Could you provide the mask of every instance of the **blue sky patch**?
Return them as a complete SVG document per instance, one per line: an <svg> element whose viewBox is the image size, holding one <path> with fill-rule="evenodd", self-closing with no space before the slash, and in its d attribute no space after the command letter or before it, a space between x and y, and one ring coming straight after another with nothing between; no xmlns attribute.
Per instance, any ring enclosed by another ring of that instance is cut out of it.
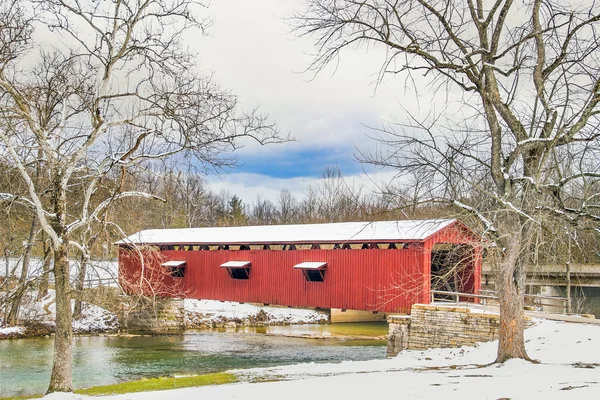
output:
<svg viewBox="0 0 600 400"><path fill-rule="evenodd" d="M260 148L255 154L244 153L239 155L239 162L240 166L232 170L236 173L252 173L264 175L275 178L316 177L320 177L327 167L339 167L343 174L353 174L361 171L361 165L353 159L354 149L346 147L347 148L338 147L340 148L319 148L309 149L305 148L297 150L285 151L265 151L263 155Z"/></svg>

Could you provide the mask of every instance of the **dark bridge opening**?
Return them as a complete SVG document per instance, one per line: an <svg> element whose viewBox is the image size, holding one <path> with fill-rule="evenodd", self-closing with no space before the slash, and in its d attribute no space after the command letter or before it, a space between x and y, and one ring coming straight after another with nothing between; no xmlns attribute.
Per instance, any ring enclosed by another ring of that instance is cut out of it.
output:
<svg viewBox="0 0 600 400"><path fill-rule="evenodd" d="M466 245L459 245L447 243L437 243L433 248L431 255L431 290L442 291L468 293L474 293L475 288L474 285L474 254L472 246Z"/></svg>

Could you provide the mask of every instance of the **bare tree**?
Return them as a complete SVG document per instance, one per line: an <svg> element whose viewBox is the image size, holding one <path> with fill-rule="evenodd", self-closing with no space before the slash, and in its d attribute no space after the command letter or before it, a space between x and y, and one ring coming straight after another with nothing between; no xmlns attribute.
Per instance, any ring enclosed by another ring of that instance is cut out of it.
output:
<svg viewBox="0 0 600 400"><path fill-rule="evenodd" d="M316 191L313 186L309 186L305 191L304 196L298 207L299 211L299 216L300 220L304 223L315 222L317 219L317 205L318 199Z"/></svg>
<svg viewBox="0 0 600 400"><path fill-rule="evenodd" d="M185 173L180 176L180 183L182 187L179 201L182 206L185 214L186 224L189 228L207 225L206 217L210 201L209 199L212 195L209 190L206 182L199 175L189 170Z"/></svg>
<svg viewBox="0 0 600 400"><path fill-rule="evenodd" d="M340 169L336 167L330 167L325 169L320 179L315 185L315 190L317 194L317 212L322 222L333 222L350 221L360 217L362 212L361 203L361 189L353 186L345 180Z"/></svg>
<svg viewBox="0 0 600 400"><path fill-rule="evenodd" d="M277 216L280 224L291 224L297 213L297 202L288 189L282 189L277 200Z"/></svg>
<svg viewBox="0 0 600 400"><path fill-rule="evenodd" d="M259 195L257 195L257 198L251 206L249 214L249 220L252 225L268 225L274 223L276 220L277 213L276 206L268 199L264 199Z"/></svg>
<svg viewBox="0 0 600 400"><path fill-rule="evenodd" d="M445 202L475 216L481 224L482 231L503 253L499 270L501 316L497 363L512 358L528 358L524 345L523 302L526 262L531 253L532 240L548 219L559 218L575 228L591 223L598 232L600 197L598 190L600 87L599 36L600 6L594 2L584 4L546 0L519 2L508 0L481 1L411 0L307 0L307 10L295 18L298 34L314 37L318 51L311 66L318 73L351 46L368 45L386 51L379 81L388 73L404 77L408 86L424 79L427 86L414 87L419 92L431 91L433 104L450 102L442 115L432 113L430 118L419 118L409 112L409 119L399 123L383 123L372 135L382 144L378 151L361 153L362 161L397 169L399 177L415 172L434 184L428 200Z"/></svg>
<svg viewBox="0 0 600 400"><path fill-rule="evenodd" d="M35 243L38 231L37 222L35 215L32 219L30 229L29 236L24 247L23 257L21 263L21 273L19 278L18 285L12 298L10 310L6 316L7 325L12 326L16 326L18 322L20 309L23 296L28 286L29 276L30 272L29 269L32 251Z"/></svg>
<svg viewBox="0 0 600 400"><path fill-rule="evenodd" d="M26 188L25 197L3 192L3 199L13 199L31 210L52 245L56 300L56 329L53 367L48 391L72 391L72 339L69 270L70 251L74 248L85 254L90 250L77 241L79 232L102 218L113 202L130 197L153 198L153 194L123 190L118 178L108 190L98 190L108 176L124 176L132 169L147 161L187 154L210 166L230 165L235 161L224 154L236 146L240 138L247 137L264 144L282 140L274 126L256 112L240 113L235 96L219 88L210 77L197 71L197 59L185 47L184 37L192 28L197 35L206 29L206 21L196 18L196 11L204 4L193 0L126 0L107 2L65 0L11 1L0 4L0 152L17 170ZM49 183L45 191L37 187L34 175L39 166ZM75 192L80 196L77 202L68 202Z"/></svg>

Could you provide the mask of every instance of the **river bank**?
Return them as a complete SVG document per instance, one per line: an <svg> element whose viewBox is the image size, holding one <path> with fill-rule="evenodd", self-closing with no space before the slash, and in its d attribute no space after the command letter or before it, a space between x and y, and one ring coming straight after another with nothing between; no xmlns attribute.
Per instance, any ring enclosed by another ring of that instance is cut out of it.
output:
<svg viewBox="0 0 600 400"><path fill-rule="evenodd" d="M283 307L205 300L185 299L183 303L183 320L182 329L202 329L227 328L301 324L321 324L328 323L329 317L328 313L324 311L308 309L296 309ZM14 327L2 327L2 321L0 317L0 340L32 337L49 336L54 333L55 308L54 303L54 291L50 290L47 296L40 301L33 301L33 293L26 297L20 313L22 325ZM98 306L82 302L82 313L73 320L73 332L77 335L110 334L127 334L127 330L123 328L116 314Z"/></svg>
<svg viewBox="0 0 600 400"><path fill-rule="evenodd" d="M73 368L75 388L114 384L126 381L164 377L175 377L224 372L228 370L242 368L269 367L302 363L327 363L354 360L384 359L386 351L385 340L355 340L341 335L353 332L362 336L370 330L375 338L387 329L384 324L358 324L343 327L345 332L337 331L335 324L327 325L300 325L224 328L188 330L180 334L159 336L109 335L78 336L74 338ZM42 337L0 341L0 372L3 382L0 386L0 396L31 395L44 392L47 387L50 375L54 339ZM329 336L331 340L289 337L280 334L285 333L309 334L311 330L315 336Z"/></svg>
<svg viewBox="0 0 600 400"><path fill-rule="evenodd" d="M233 384L188 387L174 390L150 391L103 396L102 400L157 400L167 398L254 399L269 400L319 398L335 398L354 399L398 397L410 399L498 399L502 398L521 399L597 399L600 392L600 380L597 373L600 368L600 354L597 350L600 343L600 326L541 320L536 320L535 325L525 331L527 352L538 364L515 359L502 364L491 364L496 356L497 342L480 343L475 346L450 349L431 349L424 351L405 351L391 359L316 363L312 362L248 369L243 366L227 370L224 374ZM56 393L44 397L50 400L86 400L97 398L82 394ZM190 376L181 376L181 385Z"/></svg>

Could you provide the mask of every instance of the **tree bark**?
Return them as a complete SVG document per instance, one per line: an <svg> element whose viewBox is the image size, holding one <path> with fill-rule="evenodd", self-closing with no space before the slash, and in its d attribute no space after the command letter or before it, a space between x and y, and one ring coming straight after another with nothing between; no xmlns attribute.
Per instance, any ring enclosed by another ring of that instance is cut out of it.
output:
<svg viewBox="0 0 600 400"><path fill-rule="evenodd" d="M45 243L44 246L44 255L42 271L41 280L38 289L37 301L41 301L48 293L49 279L49 275L51 271L51 260L52 250L51 246L47 246L47 248Z"/></svg>
<svg viewBox="0 0 600 400"><path fill-rule="evenodd" d="M19 316L19 312L23 296L27 288L27 280L32 250L36 239L38 226L37 217L34 216L31 225L27 244L26 246L22 264L22 268L17 291L13 300L11 303L11 307L8 315L7 320L9 326L15 326L18 324Z"/></svg>
<svg viewBox="0 0 600 400"><path fill-rule="evenodd" d="M568 253L567 257L568 257L566 264L566 279L567 283L566 290L567 304L566 308L567 313L571 314L573 312L572 308L571 287L571 263L572 255L571 250L572 252L571 245L571 238L569 235L568 242Z"/></svg>
<svg viewBox="0 0 600 400"><path fill-rule="evenodd" d="M72 382L72 322L70 294L69 273L68 242L64 241L55 248L54 257L54 266L56 301L56 327L54 345L53 365L48 393L55 392L69 392L73 391Z"/></svg>
<svg viewBox="0 0 600 400"><path fill-rule="evenodd" d="M530 360L525 350L524 329L524 315L525 261L522 256L522 245L521 232L513 234L509 239L505 250L506 254L501 263L498 274L499 282L500 321L499 332L499 343L496 362L501 363L513 358L518 358Z"/></svg>
<svg viewBox="0 0 600 400"><path fill-rule="evenodd" d="M78 271L77 279L75 285L76 285L75 289L80 292L82 292L84 288L85 279L87 266L87 261L86 256L82 254L80 258L80 263ZM74 302L73 315L72 313L74 319L80 316L82 309L82 303L81 299L77 298Z"/></svg>

